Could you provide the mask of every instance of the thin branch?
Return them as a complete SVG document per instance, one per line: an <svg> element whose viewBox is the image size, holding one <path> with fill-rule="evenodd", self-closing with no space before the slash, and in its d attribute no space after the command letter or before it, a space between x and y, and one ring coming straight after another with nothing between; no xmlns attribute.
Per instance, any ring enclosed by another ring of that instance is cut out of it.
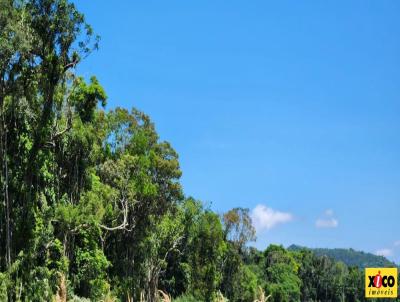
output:
<svg viewBox="0 0 400 302"><path fill-rule="evenodd" d="M64 72L66 71L70 68L74 68L79 62L79 60L75 60L75 61L69 63L64 66Z"/></svg>
<svg viewBox="0 0 400 302"><path fill-rule="evenodd" d="M129 232L132 231L135 226L135 224L133 224L131 228L126 228L129 226L128 219L128 210L129 206L128 204L128 200L122 197L121 204L123 211L123 221L120 225L113 227L109 227L102 224L99 224L99 227L108 231L123 230L125 230ZM133 201L137 202L139 201L135 200Z"/></svg>

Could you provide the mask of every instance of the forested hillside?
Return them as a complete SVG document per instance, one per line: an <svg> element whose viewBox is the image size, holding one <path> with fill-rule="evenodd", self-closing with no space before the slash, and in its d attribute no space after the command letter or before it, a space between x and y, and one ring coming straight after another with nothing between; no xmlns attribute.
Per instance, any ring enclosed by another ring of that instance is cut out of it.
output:
<svg viewBox="0 0 400 302"><path fill-rule="evenodd" d="M307 250L289 251L279 246L270 246L264 252L247 247L256 237L247 209L235 208L220 216L202 205L201 201L186 196L181 187L178 155L168 142L161 141L149 116L135 109L118 108L106 110L107 94L95 76L87 79L76 74L76 66L97 47L99 39L72 3L66 0L0 0L0 154L1 164L0 193L0 301L167 301L171 298L175 301L316 301L364 301L364 272L324 257L319 257Z"/></svg>
<svg viewBox="0 0 400 302"><path fill-rule="evenodd" d="M327 256L337 261L340 261L344 263L349 266L356 266L360 268L371 267L394 267L397 265L382 256L378 256L370 253L366 253L361 251L356 251L352 249L334 248L336 249L320 248L313 248L315 249L310 249L315 255L320 256ZM300 246L294 245L288 246L288 250L295 251L301 250L305 248Z"/></svg>

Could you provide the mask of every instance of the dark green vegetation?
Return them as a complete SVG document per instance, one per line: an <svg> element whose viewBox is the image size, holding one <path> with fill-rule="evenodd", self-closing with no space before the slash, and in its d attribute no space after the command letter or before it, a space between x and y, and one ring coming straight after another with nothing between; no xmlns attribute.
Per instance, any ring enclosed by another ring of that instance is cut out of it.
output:
<svg viewBox="0 0 400 302"><path fill-rule="evenodd" d="M313 248L315 249L310 249L315 255L320 256L327 256L337 261L340 261L344 263L349 266L355 266L360 268L371 267L394 267L397 265L384 257L375 255L370 253L366 253L361 251L356 251L350 248L351 249L334 248L336 249L320 248ZM298 251L306 248L304 247L294 245L288 246L288 250L293 251Z"/></svg>
<svg viewBox="0 0 400 302"><path fill-rule="evenodd" d="M358 268L315 255L310 250L289 251L279 246L270 246L264 253L246 246L256 237L247 210L238 208L219 216L194 199L185 197L181 189L178 156L169 143L160 141L153 124L148 116L136 110L117 109L105 112L106 93L94 76L89 81L74 74L75 66L97 46L97 39L81 14L67 0L34 0L24 1L0 0L0 145L1 167L0 190L0 301L82 301L86 298L96 301L158 301L161 290L179 301L223 301L223 295L231 301L265 301L291 301L363 301L363 274Z"/></svg>

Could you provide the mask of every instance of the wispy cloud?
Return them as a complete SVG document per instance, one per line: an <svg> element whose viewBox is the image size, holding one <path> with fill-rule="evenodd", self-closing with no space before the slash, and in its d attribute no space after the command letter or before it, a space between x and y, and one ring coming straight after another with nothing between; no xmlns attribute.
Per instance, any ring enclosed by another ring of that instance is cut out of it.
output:
<svg viewBox="0 0 400 302"><path fill-rule="evenodd" d="M334 218L330 218L326 219L317 219L315 224L317 228L336 228L338 225L338 220Z"/></svg>
<svg viewBox="0 0 400 302"><path fill-rule="evenodd" d="M383 249L378 250L374 253L377 255L381 256L388 257L393 255L393 250L388 248L385 248Z"/></svg>
<svg viewBox="0 0 400 302"><path fill-rule="evenodd" d="M315 226L318 228L334 228L338 227L339 222L338 221L334 216L334 213L332 209L327 209L324 213L323 217L318 218L315 223Z"/></svg>
<svg viewBox="0 0 400 302"><path fill-rule="evenodd" d="M291 213L278 211L261 204L259 204L251 211L251 215L252 221L254 226L258 232L264 230L269 230L278 225L289 222L293 220L293 216Z"/></svg>
<svg viewBox="0 0 400 302"><path fill-rule="evenodd" d="M396 247L400 247L400 240L398 240L394 242L394 246Z"/></svg>

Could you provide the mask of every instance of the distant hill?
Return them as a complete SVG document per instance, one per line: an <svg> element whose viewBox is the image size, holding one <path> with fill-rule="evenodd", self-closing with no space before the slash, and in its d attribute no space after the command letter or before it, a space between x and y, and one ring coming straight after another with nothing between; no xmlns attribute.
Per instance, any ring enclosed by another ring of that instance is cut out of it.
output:
<svg viewBox="0 0 400 302"><path fill-rule="evenodd" d="M356 251L352 249L336 248L332 249L324 248L308 248L296 245L290 245L287 250L296 251L303 249L308 249L314 252L315 255L320 256L327 256L338 261L342 261L349 266L357 266L361 268L370 267L392 267L397 265L386 258L382 256L378 256L370 253L366 253L361 251Z"/></svg>

